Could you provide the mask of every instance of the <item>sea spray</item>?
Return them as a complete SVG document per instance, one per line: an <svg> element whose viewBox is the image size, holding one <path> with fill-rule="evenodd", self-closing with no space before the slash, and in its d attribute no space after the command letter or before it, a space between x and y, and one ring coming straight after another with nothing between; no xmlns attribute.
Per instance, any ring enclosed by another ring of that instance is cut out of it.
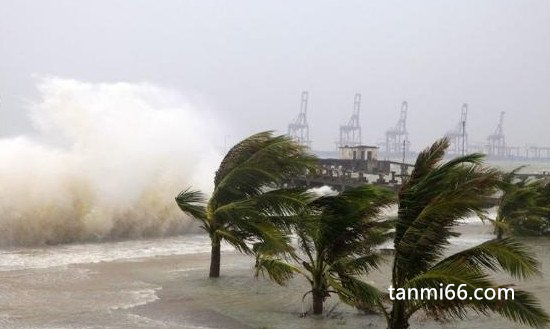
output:
<svg viewBox="0 0 550 329"><path fill-rule="evenodd" d="M29 112L36 131L32 135L0 139L0 245L21 244L27 245L142 237L182 233L189 227L190 220L181 214L173 200L180 189L190 186L207 191L212 189L213 174L222 156L215 146L215 141L222 140L215 122L188 102L178 93L148 84L114 83L89 83L52 77L40 79L38 86L40 98L30 106Z"/></svg>

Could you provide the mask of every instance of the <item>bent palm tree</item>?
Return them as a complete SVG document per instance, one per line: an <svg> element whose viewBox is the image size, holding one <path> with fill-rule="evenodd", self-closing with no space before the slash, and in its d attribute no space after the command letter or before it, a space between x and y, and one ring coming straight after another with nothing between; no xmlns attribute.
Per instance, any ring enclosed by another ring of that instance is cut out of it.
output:
<svg viewBox="0 0 550 329"><path fill-rule="evenodd" d="M548 219L550 216L550 187L542 180L535 180L521 179L517 178L517 172L524 167L519 167L501 176L500 190L502 194L499 199L497 213L494 222L497 239L502 239L505 232L510 232L518 234L539 235L546 233L549 227Z"/></svg>
<svg viewBox="0 0 550 329"><path fill-rule="evenodd" d="M378 266L381 257L374 248L391 237L389 231L391 227L390 223L379 219L381 212L395 200L391 191L371 186L363 186L347 190L337 195L325 195L311 201L308 208L301 215L295 231L301 253L290 254L285 257L262 250L257 255L256 274L265 273L273 280L282 285L297 273L303 276L311 284L311 290L303 295L312 294L313 314L322 314L324 300L332 293L336 293L342 301L358 307L371 306L378 300L378 290L358 278Z"/></svg>
<svg viewBox="0 0 550 329"><path fill-rule="evenodd" d="M222 239L244 253L251 253L250 243L259 241L275 246L282 250L289 249L287 238L282 230L288 227L287 220L304 206L305 196L299 191L280 188L285 181L308 170L315 170L316 158L308 153L305 148L286 136L273 136L272 132L262 132L251 136L238 143L227 153L215 175L215 188L208 202L199 191L185 190L176 197L176 201L181 210L202 222L202 228L209 234L212 246L209 277L219 277L220 269L220 246Z"/></svg>
<svg viewBox="0 0 550 329"><path fill-rule="evenodd" d="M465 285L468 296L472 296L476 288L501 288L488 275L487 271L504 271L516 278L525 278L538 273L537 262L521 244L508 239L489 241L444 258L445 247L449 245L449 238L458 235L451 230L461 219L472 214L483 214L482 206L484 198L492 194L499 179L498 171L482 167L483 155L473 154L458 158L442 164L444 153L448 146L448 140L442 139L420 154L410 177L399 192L398 209L395 237L395 254L392 275L392 286L397 289L422 288L439 288L448 284ZM531 294L515 289L515 300L437 299L392 300L391 310L382 309L386 316L389 329L404 329L409 327L409 319L416 312L422 310L429 316L436 318L464 318L468 309L483 314L495 312L511 320L536 327L542 327L549 321L549 317Z"/></svg>

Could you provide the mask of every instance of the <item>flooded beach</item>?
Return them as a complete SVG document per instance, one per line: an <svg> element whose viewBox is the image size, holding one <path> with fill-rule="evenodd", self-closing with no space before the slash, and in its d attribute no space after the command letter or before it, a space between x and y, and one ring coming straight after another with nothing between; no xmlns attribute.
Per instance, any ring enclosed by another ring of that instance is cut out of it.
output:
<svg viewBox="0 0 550 329"><path fill-rule="evenodd" d="M207 278L209 259L209 240L205 234L189 234L170 238L91 244L79 244L34 248L21 248L3 249L0 253L0 327L5 328L129 328L200 328L204 329L239 328L294 328L298 329L361 328L385 328L385 321L381 315L366 315L339 302L336 297L329 298L326 305L327 313L324 317L307 316L303 318L299 315L310 307L309 297L302 306L302 295L308 290L307 283L299 278L294 279L285 287L281 287L263 278L253 278L253 259L239 254L226 245L222 253L222 276L214 281ZM522 328L497 317L488 317L472 314L468 320L439 323L418 317L413 320L411 328ZM453 240L450 250L462 249L491 238L492 227L471 221L459 227L462 236ZM547 277L543 276L521 283L521 287L535 293L547 310L550 306L550 285ZM523 241L535 251L542 264L542 273L550 273L550 240L531 238ZM387 288L389 264L385 262L380 271L373 271L368 280L382 289ZM503 278L502 282L514 282L513 279Z"/></svg>

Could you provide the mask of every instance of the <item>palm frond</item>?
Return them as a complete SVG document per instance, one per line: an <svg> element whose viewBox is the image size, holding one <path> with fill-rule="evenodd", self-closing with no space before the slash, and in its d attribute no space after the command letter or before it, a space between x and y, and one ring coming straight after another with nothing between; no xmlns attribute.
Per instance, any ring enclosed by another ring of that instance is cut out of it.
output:
<svg viewBox="0 0 550 329"><path fill-rule="evenodd" d="M393 194L388 190L372 186L362 186L357 188L349 189L336 196L324 196L314 201L313 206L318 208L322 213L318 219L315 243L318 249L322 249L329 258L344 257L353 253L367 252L369 247L384 242L384 238L391 227L388 222L380 219L381 213L394 202Z"/></svg>
<svg viewBox="0 0 550 329"><path fill-rule="evenodd" d="M514 180L518 179L517 174L527 166L525 165L521 165L523 166L519 166L508 172L506 172L502 173L502 177L501 182L504 184L511 184L515 181Z"/></svg>
<svg viewBox="0 0 550 329"><path fill-rule="evenodd" d="M433 262L440 258L449 238L455 235L452 228L458 224L459 220L473 214L483 215L484 197L492 194L498 181L499 175L498 171L480 166L481 155L475 154L461 157L442 164L438 162L442 160L442 152L446 143L441 140L422 154L427 160L417 160L422 166L415 174L414 179L408 180L400 192L398 219L396 225L395 242L397 266L408 272L407 276L413 276L429 268Z"/></svg>
<svg viewBox="0 0 550 329"><path fill-rule="evenodd" d="M496 218L494 224L504 224L509 229L508 232L521 234L525 233L535 235L541 235L550 225L550 207L548 207L548 201L550 198L547 194L548 186L547 182L540 180L513 179L516 174L516 170L504 174L500 188L502 194L499 201ZM495 225L495 230L500 238L505 230L497 225Z"/></svg>
<svg viewBox="0 0 550 329"><path fill-rule="evenodd" d="M270 279L280 285L285 285L287 281L293 278L295 274L301 272L299 268L293 265L288 263L281 259L270 257L264 256L260 256L256 258L255 271L255 276L258 277L261 273L264 277L267 274Z"/></svg>
<svg viewBox="0 0 550 329"><path fill-rule="evenodd" d="M479 154L466 155L443 163L444 154L449 142L444 138L419 154L412 174L399 191L395 236L395 253L392 271L392 287L408 290L441 292L441 288L454 285L455 297L458 287L472 297L477 289L499 288L485 272L503 270L516 278L525 278L539 273L536 261L526 248L512 240L492 240L450 256L443 258L450 237L458 235L453 229L463 217L475 215L485 219L484 200L495 193L497 187L505 189L501 200L502 214L492 221L503 224L503 213L512 214L522 221L535 213L534 207L545 207L533 198L538 183L526 181L514 182L515 171L507 176L494 169L483 167L483 156ZM407 325L412 314L423 309L427 315L434 318L465 318L469 309L482 314L496 312L514 321L538 327L548 323L548 316L530 294L519 291L520 299L499 301L439 297L435 300L415 297L404 300L392 300L392 311L386 314L389 326L396 322L400 326ZM530 204L528 213L523 210ZM542 213L544 209L536 208Z"/></svg>
<svg viewBox="0 0 550 329"><path fill-rule="evenodd" d="M377 252L372 252L367 254L355 257L343 257L334 262L332 265L339 273L352 274L356 275L368 273L372 270L379 269L380 264L383 259L381 255Z"/></svg>
<svg viewBox="0 0 550 329"><path fill-rule="evenodd" d="M515 278L523 279L540 274L538 263L533 254L529 252L525 246L511 239L502 239L500 240L493 240L487 241L481 244L452 255L444 259L434 266L436 268L441 265L453 263L458 264L462 264L466 262L473 266L485 268L492 271L497 271L501 269L507 272Z"/></svg>
<svg viewBox="0 0 550 329"><path fill-rule="evenodd" d="M204 220L206 219L206 209L205 211L206 204L206 200L205 196L201 192L193 190L187 189L178 194L178 195L175 199L178 206L183 212L197 219Z"/></svg>
<svg viewBox="0 0 550 329"><path fill-rule="evenodd" d="M382 299L383 294L379 289L352 275L341 275L337 276L329 276L328 281L343 302L363 310L373 310L379 308L381 297Z"/></svg>
<svg viewBox="0 0 550 329"><path fill-rule="evenodd" d="M247 243L250 239L250 235L246 232L233 230L225 228L220 228L215 231L215 233L217 236L225 241L235 248L238 251L245 254L252 254L252 251L250 247Z"/></svg>
<svg viewBox="0 0 550 329"><path fill-rule="evenodd" d="M477 301L473 302L475 308L479 309L485 307L486 307L512 321L516 322L536 328L545 328L550 322L550 318L548 314L541 306L537 299L530 293L515 288L514 293L514 299L508 299L504 301L500 300L495 300L489 301L485 300L480 302Z"/></svg>
<svg viewBox="0 0 550 329"><path fill-rule="evenodd" d="M251 224L249 231L255 232L255 237L260 241L256 243L257 247L262 249L257 251L266 254L285 254L294 255L294 249L291 243L291 240L289 235L282 231L277 227L272 225L269 223L258 223L254 224Z"/></svg>
<svg viewBox="0 0 550 329"><path fill-rule="evenodd" d="M455 318L464 319L468 315L467 310L469 310L486 315L490 312L497 313L512 321L538 328L544 327L550 322L550 318L532 294L514 288L514 298L502 299L495 298L491 300L478 295L481 299L476 298L461 300L457 298L451 299L442 298L415 300L410 301L412 311L423 309L429 314L438 318ZM442 285L455 284L453 291L456 297L458 285L466 284L460 288L470 296L474 296L475 289L492 289L509 288L509 286L498 286L494 284L483 275L475 271L466 273L458 267L451 267L453 273L445 272L431 272L421 276L406 287L414 287L418 289L427 288L438 289Z"/></svg>
<svg viewBox="0 0 550 329"><path fill-rule="evenodd" d="M437 318L455 318L464 319L468 315L467 310L471 310L478 313L486 315L490 312L497 313L512 321L538 328L542 328L550 322L550 318L532 294L515 288L513 300L510 293L507 299L487 299L483 294L479 295L480 299L474 298L467 298L463 300L456 297L452 299L440 298L426 298L408 301L410 308L409 315L420 309L424 309L429 314ZM471 297L475 296L476 289L488 290L486 289L494 289L496 293L500 288L510 288L510 286L499 286L495 284L484 274L466 266L453 264L447 267L442 266L427 272L410 281L405 288L425 289L433 289L437 292L442 285L446 287L450 284L455 284L452 290L456 296L460 285L460 289Z"/></svg>
<svg viewBox="0 0 550 329"><path fill-rule="evenodd" d="M307 152L306 148L287 136L273 136L272 132L263 132L251 136L237 144L228 152L216 174L215 181L215 188L212 199L214 204L224 204L240 198L244 195L249 196L261 194L264 187L272 185L279 185L285 180L309 171L316 170L317 161L315 157Z"/></svg>

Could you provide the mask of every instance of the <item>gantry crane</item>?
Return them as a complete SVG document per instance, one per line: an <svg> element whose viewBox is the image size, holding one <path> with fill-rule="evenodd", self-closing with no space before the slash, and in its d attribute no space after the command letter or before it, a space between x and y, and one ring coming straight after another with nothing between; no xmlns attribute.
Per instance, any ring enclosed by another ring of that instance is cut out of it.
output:
<svg viewBox="0 0 550 329"><path fill-rule="evenodd" d="M464 103L462 106L460 116L460 120L456 127L452 131L447 132L446 136L449 140L450 145L448 149L449 154L456 155L465 155L468 151L468 135L466 129L468 110L468 104Z"/></svg>
<svg viewBox="0 0 550 329"><path fill-rule="evenodd" d="M354 97L353 108L352 116L351 117L346 125L341 125L340 130L338 146L342 147L347 146L354 146L361 145L361 134L360 117L361 95L360 93L356 93Z"/></svg>
<svg viewBox="0 0 550 329"><path fill-rule="evenodd" d="M400 112L400 116L398 121L395 127L390 129L386 131L385 148L386 153L386 157L399 156L409 153L410 143L408 139L408 134L406 126L408 106L408 102L403 101L401 105Z"/></svg>
<svg viewBox="0 0 550 329"><path fill-rule="evenodd" d="M298 115L294 121L288 125L288 135L299 143L308 147L311 147L311 143L309 135L309 126L307 120L307 111L309 95L308 91L303 91L301 95L300 111Z"/></svg>
<svg viewBox="0 0 550 329"><path fill-rule="evenodd" d="M493 134L489 135L487 138L487 153L489 156L500 157L506 157L508 154L505 140L505 136L503 130L503 123L505 112L501 111L499 118L499 122Z"/></svg>

